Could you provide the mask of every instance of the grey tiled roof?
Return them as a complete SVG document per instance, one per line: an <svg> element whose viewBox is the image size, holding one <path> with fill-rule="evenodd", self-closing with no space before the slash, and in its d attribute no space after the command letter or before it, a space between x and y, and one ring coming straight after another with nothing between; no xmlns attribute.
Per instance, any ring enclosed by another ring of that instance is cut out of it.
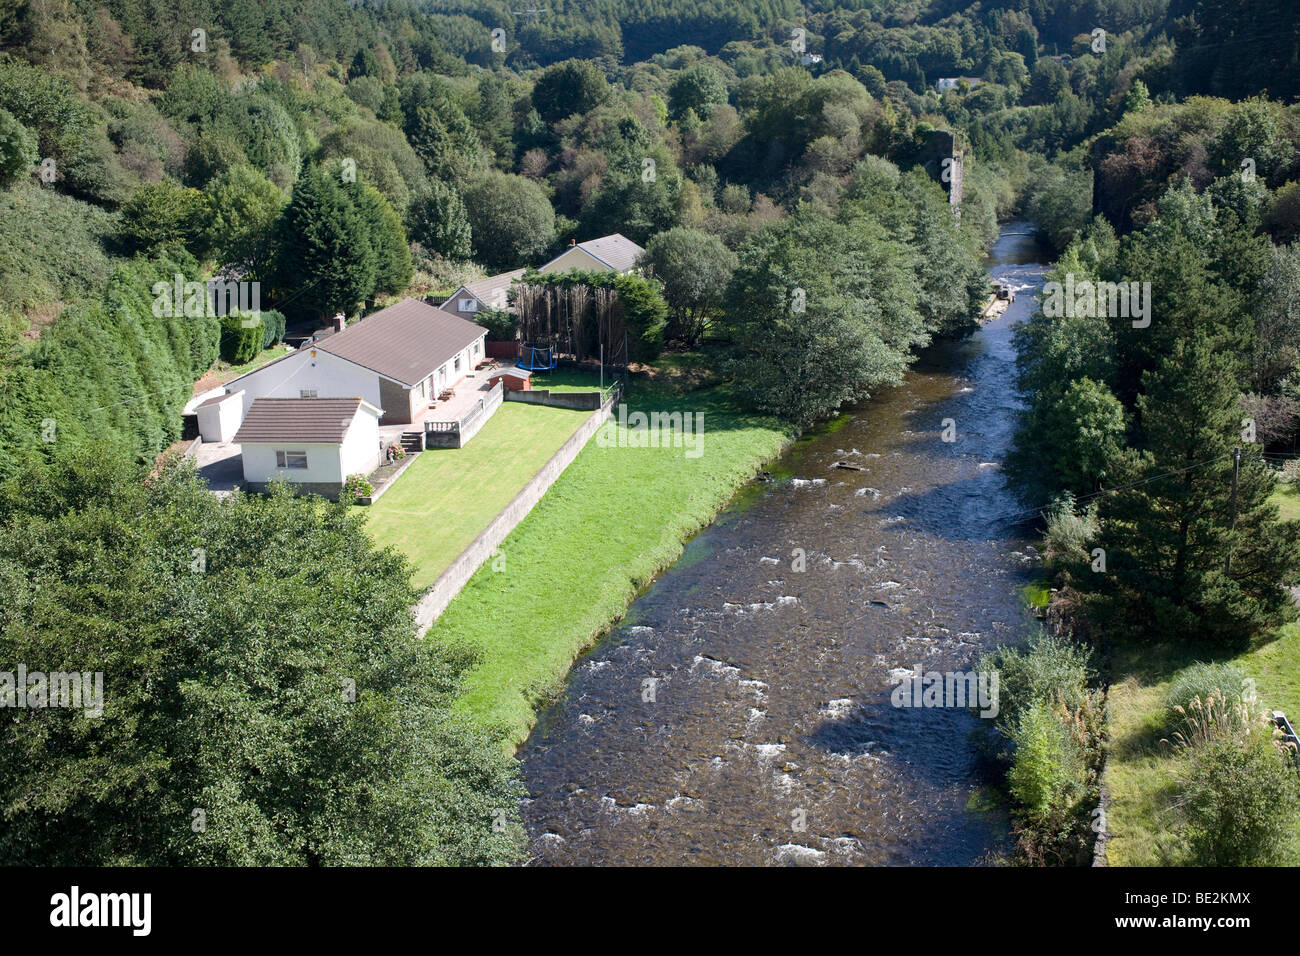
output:
<svg viewBox="0 0 1300 956"><path fill-rule="evenodd" d="M275 442L341 443L363 400L358 398L264 398L255 398L233 440L235 444Z"/></svg>
<svg viewBox="0 0 1300 956"><path fill-rule="evenodd" d="M338 356L408 386L415 386L487 332L484 328L443 310L413 299L407 299L371 315L316 344L316 348Z"/></svg>

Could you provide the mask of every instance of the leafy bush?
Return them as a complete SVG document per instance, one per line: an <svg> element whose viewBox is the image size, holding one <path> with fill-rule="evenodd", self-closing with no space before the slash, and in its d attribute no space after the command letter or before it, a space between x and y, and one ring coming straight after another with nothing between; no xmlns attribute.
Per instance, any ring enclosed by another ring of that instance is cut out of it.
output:
<svg viewBox="0 0 1300 956"><path fill-rule="evenodd" d="M274 310L265 310L258 313L263 329L262 349L266 349L283 340L286 328L286 320L283 314Z"/></svg>
<svg viewBox="0 0 1300 956"><path fill-rule="evenodd" d="M1030 638L1025 648L1001 647L981 660L979 668L983 672L994 671L999 674L999 713L997 724L1006 736L1014 737L1019 728L1021 715L1034 705L1061 706L1072 712L1090 704L1087 686L1092 675L1090 651L1060 636L1041 631Z"/></svg>
<svg viewBox="0 0 1300 956"><path fill-rule="evenodd" d="M1087 563L1090 557L1089 547L1099 532L1095 509L1091 507L1081 513L1076 510L1073 495L1067 492L1055 501L1047 513L1044 558L1054 564Z"/></svg>
<svg viewBox="0 0 1300 956"><path fill-rule="evenodd" d="M355 502L358 498L371 496L374 490L372 485L364 475L358 474L353 474L346 479L343 486L341 499L350 502Z"/></svg>
<svg viewBox="0 0 1300 956"><path fill-rule="evenodd" d="M1244 743L1226 738L1192 750L1182 773L1180 806L1193 864L1208 866L1239 866L1284 863L1292 846L1294 817L1300 806L1300 778L1291 763L1290 756L1281 754L1265 730L1250 734Z"/></svg>
<svg viewBox="0 0 1300 956"><path fill-rule="evenodd" d="M243 365L257 356L261 349L265 337L262 320L253 314L252 316L231 316L221 320L221 340L220 353L223 360L233 365Z"/></svg>
<svg viewBox="0 0 1300 956"><path fill-rule="evenodd" d="M1081 786L1085 761L1082 749L1045 702L1035 700L1019 715L1014 732L1015 760L1008 774L1008 783L1012 794L1032 817L1042 817L1052 810L1064 806Z"/></svg>
<svg viewBox="0 0 1300 956"><path fill-rule="evenodd" d="M30 171L38 156L36 136L15 117L5 109L0 108L0 186L8 185L25 172Z"/></svg>

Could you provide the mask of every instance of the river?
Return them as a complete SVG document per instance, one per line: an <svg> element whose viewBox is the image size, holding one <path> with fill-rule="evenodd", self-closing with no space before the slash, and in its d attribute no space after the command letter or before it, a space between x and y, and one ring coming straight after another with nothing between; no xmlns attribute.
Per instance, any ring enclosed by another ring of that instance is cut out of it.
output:
<svg viewBox="0 0 1300 956"><path fill-rule="evenodd" d="M1006 224L987 262L991 275L1020 290L1008 311L963 340L927 348L901 383L798 441L771 468L772 480L747 487L632 606L625 620L575 665L563 696L545 710L519 755L529 796L522 807L534 865L719 864L970 865L1007 849L1007 823L971 739L979 719L963 708L894 708L890 695L903 669L967 670L987 648L1022 640L1031 624L1019 593L1033 575L1036 557L999 468L1015 427L1013 326L1028 317L1045 268L1028 223ZM942 440L947 418L955 441Z"/></svg>

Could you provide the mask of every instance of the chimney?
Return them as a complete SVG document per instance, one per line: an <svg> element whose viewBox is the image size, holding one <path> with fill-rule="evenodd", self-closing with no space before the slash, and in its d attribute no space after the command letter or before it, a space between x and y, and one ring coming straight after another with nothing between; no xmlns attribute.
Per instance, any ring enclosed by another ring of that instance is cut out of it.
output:
<svg viewBox="0 0 1300 956"><path fill-rule="evenodd" d="M342 332L346 325L346 319L344 313L336 313L333 319L333 330L336 332Z"/></svg>

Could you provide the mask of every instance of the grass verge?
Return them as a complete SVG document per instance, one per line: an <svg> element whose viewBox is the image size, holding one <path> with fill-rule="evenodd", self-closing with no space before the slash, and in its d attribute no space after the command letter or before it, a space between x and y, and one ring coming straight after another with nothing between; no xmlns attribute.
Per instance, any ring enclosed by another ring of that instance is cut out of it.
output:
<svg viewBox="0 0 1300 956"><path fill-rule="evenodd" d="M621 617L636 593L679 556L687 538L708 524L742 484L794 436L790 429L770 419L741 412L716 388L686 392L656 384L633 385L626 399L629 411L702 412L705 437L701 456L689 459L682 448L602 447L593 439L503 544L505 572L494 571L490 562L481 567L430 630L430 639L470 646L479 652L479 663L470 673L459 704L479 724L513 747L524 741L534 722L537 706L558 692L573 661Z"/></svg>
<svg viewBox="0 0 1300 956"><path fill-rule="evenodd" d="M505 402L463 449L427 449L377 502L363 509L370 533L381 546L391 546L406 555L412 565L412 583L421 590L426 589L514 497L592 413L583 411Z"/></svg>

